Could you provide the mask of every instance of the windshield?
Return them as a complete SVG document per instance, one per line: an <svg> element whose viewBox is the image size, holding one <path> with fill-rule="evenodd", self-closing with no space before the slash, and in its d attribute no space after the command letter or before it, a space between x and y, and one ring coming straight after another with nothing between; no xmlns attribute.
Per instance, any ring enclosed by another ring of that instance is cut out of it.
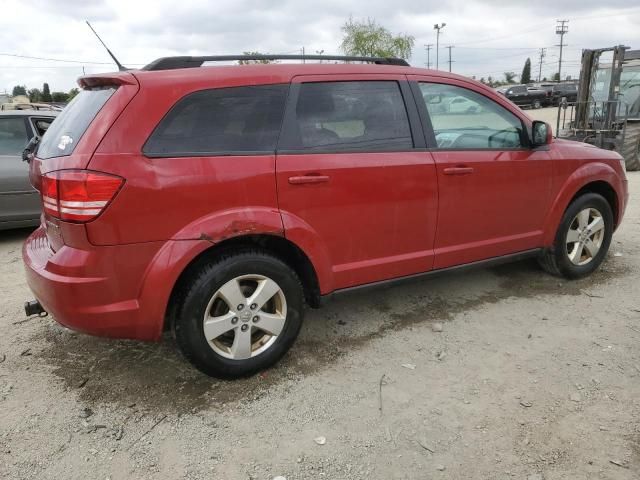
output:
<svg viewBox="0 0 640 480"><path fill-rule="evenodd" d="M620 82L620 90L621 100L629 106L629 117L636 118L640 117L640 65L628 66L624 64Z"/></svg>
<svg viewBox="0 0 640 480"><path fill-rule="evenodd" d="M93 119L115 91L116 87L108 87L99 89L85 90L81 91L69 104L55 120L48 129L41 141L36 155L42 159L46 159L70 155L74 150L79 141Z"/></svg>

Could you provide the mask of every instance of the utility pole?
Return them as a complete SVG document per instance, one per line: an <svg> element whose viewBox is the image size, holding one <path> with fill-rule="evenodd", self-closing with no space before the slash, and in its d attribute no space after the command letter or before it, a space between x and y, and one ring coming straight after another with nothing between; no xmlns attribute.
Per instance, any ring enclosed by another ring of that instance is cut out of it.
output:
<svg viewBox="0 0 640 480"><path fill-rule="evenodd" d="M561 74L563 48L563 46L567 46L563 42L563 38L566 33L568 33L568 25L566 25L570 20L557 20L556 30L556 34L560 35L560 44L556 46L560 46L559 58L558 75L558 80L560 83L562 79Z"/></svg>
<svg viewBox="0 0 640 480"><path fill-rule="evenodd" d="M451 68L452 63L452 59L451 54L452 48L454 48L454 46L450 45L446 47L449 51L449 57L448 61L449 65L449 72L453 71L452 70L452 66Z"/></svg>
<svg viewBox="0 0 640 480"><path fill-rule="evenodd" d="M433 44L425 44L424 46L426 50L427 57L427 61L426 63L427 69L429 69L431 65L430 62L430 51L433 46Z"/></svg>
<svg viewBox="0 0 640 480"><path fill-rule="evenodd" d="M305 48L303 45L301 49L302 56L303 58L302 57L302 62L303 64L306 63L305 54Z"/></svg>
<svg viewBox="0 0 640 480"><path fill-rule="evenodd" d="M539 69L538 82L542 81L541 80L541 71L544 57L546 56L546 48L541 48L540 51Z"/></svg>
<svg viewBox="0 0 640 480"><path fill-rule="evenodd" d="M436 55L436 69L439 69L439 38L441 29L445 27L446 23L443 22L442 24L435 24L433 29L437 30Z"/></svg>

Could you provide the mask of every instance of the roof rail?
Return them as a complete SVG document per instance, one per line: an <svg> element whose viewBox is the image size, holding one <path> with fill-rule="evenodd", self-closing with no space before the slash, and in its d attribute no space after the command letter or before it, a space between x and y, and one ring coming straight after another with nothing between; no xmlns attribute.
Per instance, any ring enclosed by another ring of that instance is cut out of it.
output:
<svg viewBox="0 0 640 480"><path fill-rule="evenodd" d="M294 60L317 60L352 61L366 62L384 65L409 66L408 62L402 58L386 57L348 56L326 55L289 55L267 54L256 54L254 55L229 55L207 56L182 56L166 57L160 58L143 67L142 70L151 71L201 67L204 62L229 61Z"/></svg>

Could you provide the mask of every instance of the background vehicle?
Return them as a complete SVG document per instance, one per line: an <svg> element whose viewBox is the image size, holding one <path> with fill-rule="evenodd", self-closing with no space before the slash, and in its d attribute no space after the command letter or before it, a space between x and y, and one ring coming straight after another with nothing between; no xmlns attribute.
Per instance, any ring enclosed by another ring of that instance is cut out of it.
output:
<svg viewBox="0 0 640 480"><path fill-rule="evenodd" d="M548 95L546 91L524 85L514 85L509 87L503 91L499 90L503 95L517 105L522 107L541 108L547 100Z"/></svg>
<svg viewBox="0 0 640 480"><path fill-rule="evenodd" d="M576 102L578 94L578 87L577 83L559 83L561 84L554 85L551 91L551 104L555 105L559 105L562 99L565 98L567 102Z"/></svg>
<svg viewBox="0 0 640 480"><path fill-rule="evenodd" d="M35 135L42 136L57 114L53 112L26 110L0 112L0 230L11 228L38 225L40 217L41 207L40 194L30 184L28 173L28 164L22 160L22 152L31 138Z"/></svg>
<svg viewBox="0 0 640 480"><path fill-rule="evenodd" d="M275 363L293 344L301 325L305 303L316 308L323 296L365 285L421 275L463 265L535 256L547 271L573 279L587 275L601 264L626 205L626 180L618 154L571 142L553 141L550 126L529 116L485 85L450 73L412 68L402 59L319 56L251 56L231 57L171 57L158 60L142 69L81 77L82 90L49 128L30 163L30 176L41 192L44 209L42 226L28 238L23 248L27 280L37 300L25 306L26 313L51 312L61 324L96 335L159 340L164 329L172 329L179 347L196 367L211 375L233 377L250 374ZM205 62L275 58L364 61L372 64L284 64L201 67ZM461 99L466 111L450 114L450 100Z"/></svg>
<svg viewBox="0 0 640 480"><path fill-rule="evenodd" d="M615 47L591 50L583 50L577 101L573 103L569 102L560 106L557 119L557 132L559 136L573 140L582 141L619 152L625 160L627 171L640 170L640 50L631 50L621 45Z"/></svg>

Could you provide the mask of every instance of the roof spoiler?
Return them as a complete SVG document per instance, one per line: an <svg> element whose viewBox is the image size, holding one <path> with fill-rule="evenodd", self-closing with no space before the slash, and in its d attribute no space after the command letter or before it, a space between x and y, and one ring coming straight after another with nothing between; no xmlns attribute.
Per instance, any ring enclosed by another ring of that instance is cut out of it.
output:
<svg viewBox="0 0 640 480"><path fill-rule="evenodd" d="M132 85L139 85L135 77L135 76L127 72L112 72L114 73L96 74L88 75L78 78L78 85L82 88L92 88L109 86Z"/></svg>

